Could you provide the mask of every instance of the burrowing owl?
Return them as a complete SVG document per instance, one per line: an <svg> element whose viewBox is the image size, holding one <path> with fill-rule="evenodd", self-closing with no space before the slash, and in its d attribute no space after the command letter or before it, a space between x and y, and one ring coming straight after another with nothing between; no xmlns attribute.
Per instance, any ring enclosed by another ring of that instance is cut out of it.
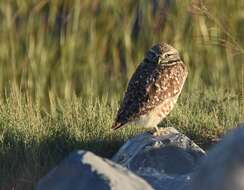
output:
<svg viewBox="0 0 244 190"><path fill-rule="evenodd" d="M187 76L187 69L181 59L177 50L171 46L165 43L161 43L152 47L146 54L143 61L138 67L129 82L128 87L114 123L112 127L114 129L118 129L124 125L132 122L147 127L155 127L158 132L157 126L163 118L165 118L173 108L181 91Z"/></svg>

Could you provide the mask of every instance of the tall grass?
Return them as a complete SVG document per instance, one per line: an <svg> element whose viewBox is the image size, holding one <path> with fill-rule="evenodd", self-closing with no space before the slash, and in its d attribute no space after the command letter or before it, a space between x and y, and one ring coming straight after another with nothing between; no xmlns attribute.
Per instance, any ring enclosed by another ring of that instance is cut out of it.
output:
<svg viewBox="0 0 244 190"><path fill-rule="evenodd" d="M115 2L111 0L99 1L82 1L78 0L68 1L50 1L46 0L36 1L23 1L0 2L0 87L2 96L14 86L18 87L21 91L30 95L35 99L42 102L49 101L49 96L57 96L61 98L70 98L74 95L82 96L99 95L110 92L119 92L124 88L129 77L141 60L146 50L154 44L160 41L165 41L175 46L181 53L190 70L189 83L191 89L202 87L224 88L240 92L243 85L241 75L241 68L243 64L243 50L241 46L244 42L243 35L243 11L244 3L240 1L230 1L226 0L208 1L204 5L199 1L191 1L187 0L183 2L171 1L164 4L162 0L155 9L150 1L131 1Z"/></svg>
<svg viewBox="0 0 244 190"><path fill-rule="evenodd" d="M129 78L142 59L146 50L159 41L164 41L176 47L180 52L189 69L189 76L178 104L171 114L162 122L162 126L173 126L186 134L201 145L207 145L244 119L244 60L243 39L244 27L244 1L210 0L203 1L199 0L171 1L133 1L127 0L121 1L105 0L101 1L77 0L68 1L62 0L29 0L23 1L0 1L0 185L1 189L33 189L38 179L70 152L76 149L86 149L91 150L102 156L110 157L124 141L143 130L137 126L133 126L114 132L109 130L120 100Z"/></svg>

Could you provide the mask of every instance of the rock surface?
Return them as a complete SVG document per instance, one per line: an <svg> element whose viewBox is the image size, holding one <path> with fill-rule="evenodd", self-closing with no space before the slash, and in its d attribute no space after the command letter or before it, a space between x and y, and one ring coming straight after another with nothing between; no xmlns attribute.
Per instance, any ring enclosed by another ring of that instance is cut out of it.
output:
<svg viewBox="0 0 244 190"><path fill-rule="evenodd" d="M205 152L187 137L173 128L162 129L162 133L156 137L148 133L141 134L133 138L123 145L116 155L112 158L115 163L106 159L101 158L89 152L83 151L74 152L47 175L40 180L38 186L37 190L66 190L70 189L75 190L89 189L96 190L153 190L220 190L244 190L244 123L238 128L234 130L210 151L209 155L205 157Z"/></svg>
<svg viewBox="0 0 244 190"><path fill-rule="evenodd" d="M205 152L198 146L186 136L180 133L174 128L167 128L162 130L162 134L156 137L148 133L141 134L128 141L127 143L123 145L116 155L111 159L115 162L118 163L132 171L143 178L157 190L175 190L173 189L182 190L188 190L192 181L192 174L198 165L201 158L205 156Z"/></svg>
<svg viewBox="0 0 244 190"><path fill-rule="evenodd" d="M244 188L244 124L242 124L225 137L222 142L218 144L211 150L206 158L200 166L199 170L196 173L193 179L193 185L192 190L243 190Z"/></svg>
<svg viewBox="0 0 244 190"><path fill-rule="evenodd" d="M101 158L97 156L90 152L78 151L73 153L67 158L63 161L54 169L46 176L39 181L37 189L40 190L98 190L152 190L153 188L146 182L142 179L126 169L106 159Z"/></svg>

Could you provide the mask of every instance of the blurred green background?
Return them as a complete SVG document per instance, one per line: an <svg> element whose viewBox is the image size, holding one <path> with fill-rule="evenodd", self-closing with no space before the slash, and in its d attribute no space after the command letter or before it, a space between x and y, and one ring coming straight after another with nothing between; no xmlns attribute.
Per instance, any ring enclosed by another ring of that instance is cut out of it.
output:
<svg viewBox="0 0 244 190"><path fill-rule="evenodd" d="M209 88L223 89L229 91L234 91L240 96L243 86L243 68L244 20L244 1L230 1L226 0L206 1L204 5L200 0L192 1L163 0L139 1L133 1L129 0L119 1L106 0L102 1L96 0L92 1L86 0L77 1L47 0L35 1L31 0L17 1L0 1L0 91L2 96L6 95L13 87L43 103L48 102L51 96L68 99L75 95L84 97L93 95L98 96L105 94L114 94L124 89L130 76L142 59L146 50L156 43L162 41L172 44L179 50L190 71L186 89L191 90Z"/></svg>
<svg viewBox="0 0 244 190"><path fill-rule="evenodd" d="M78 149L90 150L102 156L111 157L126 140L144 130L139 126L129 126L114 133L110 130L117 108L130 77L142 59L146 51L154 44L163 41L169 43L178 49L185 63L189 69L189 75L177 105L170 115L160 124L165 127L175 127L206 149L228 131L244 119L244 1L216 0L183 0L125 0L121 1L111 0L24 0L17 0L5 1L1 0L0 5L0 189L34 189L39 178L44 175L61 160L72 151Z"/></svg>

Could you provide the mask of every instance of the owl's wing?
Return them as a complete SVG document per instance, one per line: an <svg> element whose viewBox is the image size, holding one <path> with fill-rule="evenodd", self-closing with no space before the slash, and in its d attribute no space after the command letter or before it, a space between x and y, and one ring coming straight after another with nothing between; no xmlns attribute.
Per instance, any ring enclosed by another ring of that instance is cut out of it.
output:
<svg viewBox="0 0 244 190"><path fill-rule="evenodd" d="M165 100L178 95L180 92L185 80L186 76L184 75L185 71L185 66L182 64L177 64L173 66L169 67L164 67L156 63L150 63L144 60L141 65L137 68L130 81L122 103L118 112L116 120L112 127L114 129L119 128L128 122L132 121L147 113L154 108L159 105Z"/></svg>

